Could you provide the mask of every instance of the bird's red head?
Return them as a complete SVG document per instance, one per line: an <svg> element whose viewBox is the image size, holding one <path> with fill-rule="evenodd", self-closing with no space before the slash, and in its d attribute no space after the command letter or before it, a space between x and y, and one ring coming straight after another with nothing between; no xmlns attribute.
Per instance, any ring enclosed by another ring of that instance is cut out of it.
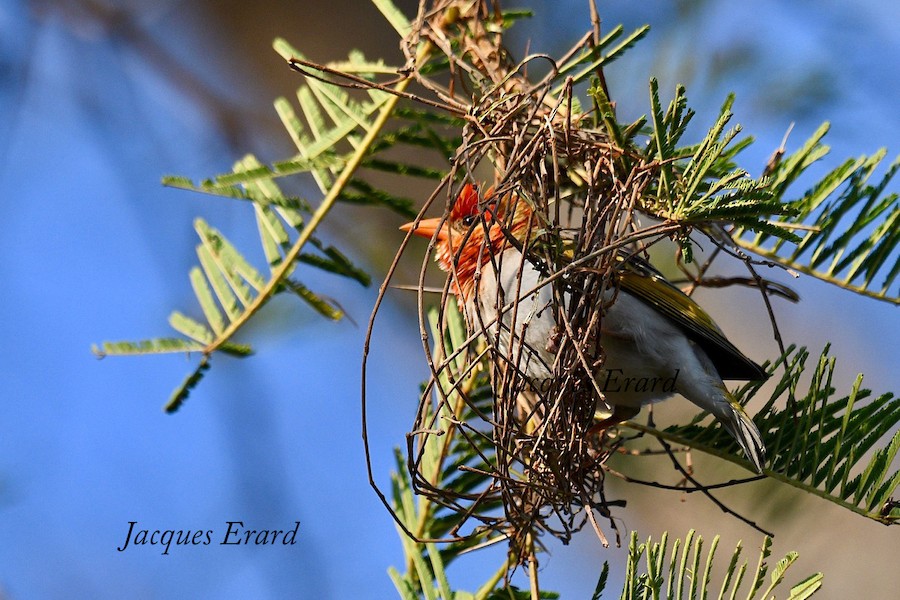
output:
<svg viewBox="0 0 900 600"><path fill-rule="evenodd" d="M511 194L497 198L490 188L481 200L476 185L466 184L456 200L446 218L432 218L406 224L400 228L423 237L436 239L436 260L442 269L455 275L453 290L462 305L471 297L474 290L474 276L477 269L508 248L514 247L509 238L524 242L526 237L533 232L532 211L527 202Z"/></svg>

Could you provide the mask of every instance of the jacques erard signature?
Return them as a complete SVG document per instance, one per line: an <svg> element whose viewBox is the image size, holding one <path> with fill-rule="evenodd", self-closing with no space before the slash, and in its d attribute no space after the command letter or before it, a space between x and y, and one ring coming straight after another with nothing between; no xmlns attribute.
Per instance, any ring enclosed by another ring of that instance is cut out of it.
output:
<svg viewBox="0 0 900 600"><path fill-rule="evenodd" d="M146 545L164 547L162 555L168 555L172 544L183 546L211 545L215 537L219 545L277 545L292 546L296 544L296 538L300 525L300 521L295 521L292 529L266 529L258 530L244 528L244 521L226 521L226 529L224 535L218 537L212 529L202 530L159 530L141 529L137 527L137 521L130 521L128 530L124 543L116 549L121 552L130 547Z"/></svg>

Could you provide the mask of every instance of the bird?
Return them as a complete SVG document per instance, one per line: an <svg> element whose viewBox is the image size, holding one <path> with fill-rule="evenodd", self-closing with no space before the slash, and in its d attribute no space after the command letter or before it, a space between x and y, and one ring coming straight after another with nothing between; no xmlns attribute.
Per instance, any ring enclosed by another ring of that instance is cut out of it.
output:
<svg viewBox="0 0 900 600"><path fill-rule="evenodd" d="M600 340L604 361L593 377L613 415L603 421L604 428L633 417L646 405L677 393L714 416L740 446L755 470L761 474L765 465L765 448L759 429L725 385L724 380L759 381L769 377L764 368L751 360L729 341L707 312L644 260L619 254L613 274L616 285L595 301L603 303ZM445 218L420 219L401 226L401 230L434 240L436 261L441 269L451 274L451 289L471 329L486 327L494 336L505 357L512 346L518 357L516 367L537 387L551 379L555 353L551 340L558 332L551 285L540 285L548 276L548 270L537 257L529 256L529 244L542 226L529 203L512 194L494 195L492 188L480 197L477 186L466 183Z"/></svg>

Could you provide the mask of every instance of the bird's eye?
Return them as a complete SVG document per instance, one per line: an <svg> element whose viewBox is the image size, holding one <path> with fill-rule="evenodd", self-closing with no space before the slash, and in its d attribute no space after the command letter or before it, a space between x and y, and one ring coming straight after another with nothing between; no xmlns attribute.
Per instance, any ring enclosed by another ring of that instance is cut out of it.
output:
<svg viewBox="0 0 900 600"><path fill-rule="evenodd" d="M476 219L477 215L473 214L471 214L464 217L463 217L461 221L464 226L469 227L473 224L474 224Z"/></svg>

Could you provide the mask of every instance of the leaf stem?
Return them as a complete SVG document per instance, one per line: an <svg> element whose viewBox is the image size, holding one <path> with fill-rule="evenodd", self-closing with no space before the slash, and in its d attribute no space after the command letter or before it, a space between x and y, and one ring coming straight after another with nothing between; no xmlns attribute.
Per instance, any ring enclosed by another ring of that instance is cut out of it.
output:
<svg viewBox="0 0 900 600"><path fill-rule="evenodd" d="M385 103L380 112L365 136L321 203L313 214L295 242L287 252L281 264L273 271L270 279L239 317L233 321L209 344L204 348L203 353L209 355L217 350L224 344L257 312L263 307L284 279L286 279L296 266L296 260L316 229L331 209L361 163L367 151L389 119L401 97L393 94ZM413 79L407 78L397 84L394 89L398 92L403 92Z"/></svg>

